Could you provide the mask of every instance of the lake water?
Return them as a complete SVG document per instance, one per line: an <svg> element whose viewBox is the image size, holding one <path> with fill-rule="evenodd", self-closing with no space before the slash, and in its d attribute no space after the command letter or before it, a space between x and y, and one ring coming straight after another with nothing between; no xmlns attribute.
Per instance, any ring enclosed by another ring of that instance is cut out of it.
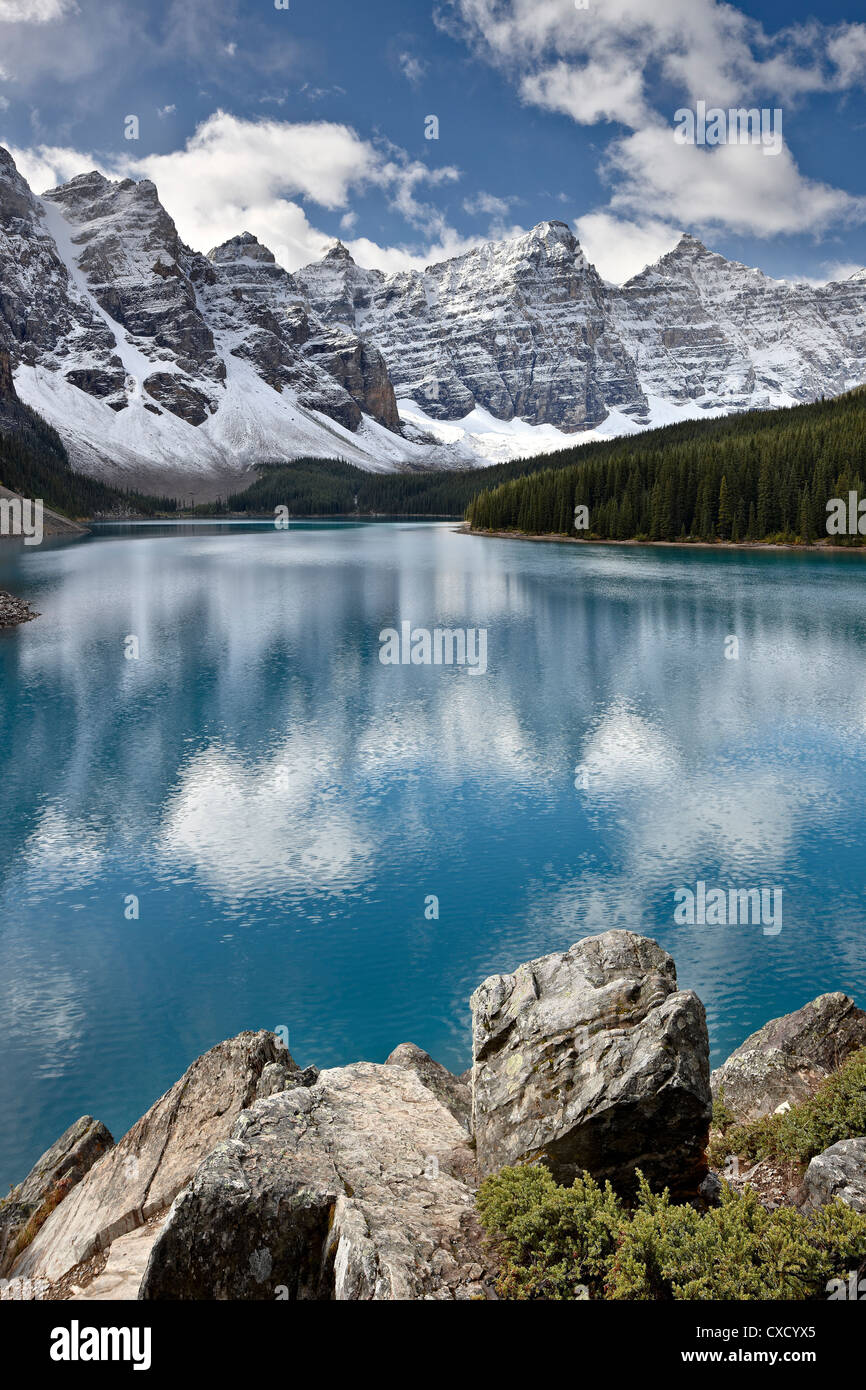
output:
<svg viewBox="0 0 866 1390"><path fill-rule="evenodd" d="M92 540L26 551L0 548L0 586L32 599L40 620L0 637L0 1023L0 1184L17 1180L71 1121L89 1111L119 1136L208 1046L243 1029L284 1027L300 1064L380 1060L409 1039L458 1071L470 1063L468 996L482 978L616 924L653 935L676 957L681 985L697 989L707 1008L714 1064L758 1025L824 991L844 989L865 1005L866 561L862 557L534 544L459 536L451 524L319 524L102 528ZM380 663L379 631L408 618L415 626L487 628L488 671ZM697 884L783 889L783 930L769 934L759 925L676 925L674 890ZM439 920L424 917L429 895L439 898ZM739 659L725 657L729 636L739 639ZM127 659L127 637L138 638L139 659Z"/></svg>

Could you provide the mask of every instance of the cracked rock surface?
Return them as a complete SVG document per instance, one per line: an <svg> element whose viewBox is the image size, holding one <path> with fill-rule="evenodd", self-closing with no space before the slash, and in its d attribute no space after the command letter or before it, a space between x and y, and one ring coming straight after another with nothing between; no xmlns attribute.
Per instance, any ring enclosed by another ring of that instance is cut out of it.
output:
<svg viewBox="0 0 866 1390"><path fill-rule="evenodd" d="M243 1033L216 1046L196 1060L181 1079L161 1097L118 1143L102 1157L50 1216L13 1267L15 1277L57 1281L76 1265L169 1206L179 1191L190 1181L202 1159L220 1139L227 1138L238 1115L255 1101L261 1073L268 1063L280 1062L288 1073L296 1069L290 1055L272 1032Z"/></svg>
<svg viewBox="0 0 866 1390"><path fill-rule="evenodd" d="M438 1300L485 1298L489 1294L474 1203L475 1161L465 1130L413 1071L401 1066L361 1063L323 1071L314 1086L296 1088L262 1099L238 1119L230 1136L205 1159L188 1189L179 1196L152 1251L139 1296L143 1299Z"/></svg>
<svg viewBox="0 0 866 1390"><path fill-rule="evenodd" d="M501 1166L543 1158L558 1181L569 1184L581 1169L624 1188L632 1187L637 1166L650 1182L687 1194L696 1190L706 1173L705 1147L711 1113L708 1036L703 1005L692 991L678 991L674 961L656 942L627 931L614 930L581 941L569 949L521 965L513 974L490 976L473 995L473 1115L480 1176L485 1176Z"/></svg>
<svg viewBox="0 0 866 1390"><path fill-rule="evenodd" d="M761 1118L772 1113L782 1104L796 1105L809 1098L826 1078L855 1051L866 1045L866 1014L845 994L838 992L819 996L794 1012L769 1022L746 1039L710 1077L714 1098L723 1097L725 1106L740 1123Z"/></svg>

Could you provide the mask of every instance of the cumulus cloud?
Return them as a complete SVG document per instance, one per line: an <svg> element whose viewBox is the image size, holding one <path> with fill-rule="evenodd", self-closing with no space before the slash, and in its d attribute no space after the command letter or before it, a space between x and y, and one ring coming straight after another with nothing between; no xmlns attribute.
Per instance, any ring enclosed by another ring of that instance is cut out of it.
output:
<svg viewBox="0 0 866 1390"><path fill-rule="evenodd" d="M456 182L460 172L453 166L434 167L410 158L396 146L364 140L348 125L322 121L304 123L244 120L219 110L202 123L181 150L141 156L131 151L106 162L74 148L42 145L30 149L12 148L12 154L23 175L39 193L94 167L109 177L149 178L154 182L183 239L194 248L206 251L244 229L253 232L290 271L323 256L334 237L316 227L305 205L314 204L330 212L341 212L344 231L355 226L351 197L378 189L391 209L402 215L415 236L404 247L383 247L363 237L350 245L360 263L388 271L418 267L478 245L480 238L461 238L440 211L419 196L420 190Z"/></svg>
<svg viewBox="0 0 866 1390"><path fill-rule="evenodd" d="M584 251L603 277L613 283L621 284L670 251L680 239L681 229L665 221L650 219L638 222L616 216L608 212L598 211L579 218L575 221L576 231Z"/></svg>
<svg viewBox="0 0 866 1390"><path fill-rule="evenodd" d="M614 185L609 207L616 212L674 219L685 225L722 229L765 237L793 231L821 233L834 224L866 219L866 200L802 175L789 149L784 145L778 155L767 156L759 145L724 144L713 148L677 144L670 128L654 125L616 142L609 152L605 170Z"/></svg>
<svg viewBox="0 0 866 1390"><path fill-rule="evenodd" d="M660 243L673 223L764 236L805 230L819 235L834 224L866 219L866 200L802 175L788 145L774 158L751 146L721 145L713 148L677 145L672 138L674 110L682 105L782 107L787 119L813 94L846 92L866 77L866 24L823 25L815 20L771 32L733 5L714 0L667 0L663 6L642 0L613 0L578 11L570 0L451 0L437 12L437 21L510 78L525 103L567 115L584 127L610 122L619 127L608 146L601 171L612 187L609 204L582 221L590 238L604 229L612 235L614 250L599 267L611 280L647 248ZM656 95L661 89L673 93L670 111L659 106Z"/></svg>

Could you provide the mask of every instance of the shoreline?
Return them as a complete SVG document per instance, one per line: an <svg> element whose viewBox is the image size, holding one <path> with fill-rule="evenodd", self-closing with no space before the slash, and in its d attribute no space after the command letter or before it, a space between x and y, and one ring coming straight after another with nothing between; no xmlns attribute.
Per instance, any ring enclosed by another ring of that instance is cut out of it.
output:
<svg viewBox="0 0 866 1390"><path fill-rule="evenodd" d="M866 546L853 547L835 546L826 543L805 545L792 542L779 542L681 541L657 541L631 538L623 540L608 538L587 539L556 534L535 534L518 531L486 530L473 528L464 523L455 529L455 533L469 536L584 546L671 548L688 550L739 551L792 551L807 554L831 555L850 554L866 555Z"/></svg>

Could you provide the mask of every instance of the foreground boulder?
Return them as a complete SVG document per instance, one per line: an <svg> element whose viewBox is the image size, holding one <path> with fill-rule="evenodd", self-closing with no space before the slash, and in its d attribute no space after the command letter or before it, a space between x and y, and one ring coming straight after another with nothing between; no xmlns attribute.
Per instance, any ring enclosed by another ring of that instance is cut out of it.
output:
<svg viewBox="0 0 866 1390"><path fill-rule="evenodd" d="M261 1074L268 1063L277 1062L289 1073L297 1069L284 1045L270 1032L244 1033L217 1045L195 1061L186 1073L87 1174L48 1219L12 1268L14 1276L58 1280L76 1265L168 1207L179 1191L190 1181L203 1157L229 1133L238 1115L255 1101Z"/></svg>
<svg viewBox="0 0 866 1390"><path fill-rule="evenodd" d="M400 1066L360 1063L323 1071L313 1088L298 1087L261 1100L237 1120L230 1139L218 1145L202 1164L190 1186L178 1197L154 1246L139 1294L140 1299L329 1300L468 1299L487 1296L474 1196L475 1160L464 1129L412 1070Z"/></svg>
<svg viewBox="0 0 866 1390"><path fill-rule="evenodd" d="M813 1207L823 1206L838 1198L855 1211L866 1214L866 1137L858 1137L840 1141L812 1159L804 1177L802 1197L806 1206Z"/></svg>
<svg viewBox="0 0 866 1390"><path fill-rule="evenodd" d="M6 1275L21 1252L31 1243L37 1232L59 1204L80 1181L102 1155L112 1148L114 1141L106 1126L85 1115L68 1128L60 1138L43 1154L29 1174L0 1204L0 1278Z"/></svg>
<svg viewBox="0 0 866 1390"><path fill-rule="evenodd" d="M756 1120L774 1112L781 1104L796 1105L809 1098L827 1078L852 1053L866 1045L866 1013L856 1007L848 996L837 992L820 996L796 1011L769 1022L753 1034L712 1075L711 1082L714 1099L722 1099L727 1110L740 1123Z"/></svg>
<svg viewBox="0 0 866 1390"><path fill-rule="evenodd" d="M404 1043L395 1048L385 1062L385 1066L400 1066L413 1071L467 1131L471 1131L471 1083L464 1078L456 1076L413 1043Z"/></svg>
<svg viewBox="0 0 866 1390"><path fill-rule="evenodd" d="M655 942L627 931L615 930L579 942L564 953L550 955L521 966L512 975L490 976L473 995L473 1121L480 1177L506 1165L543 1158L559 1182L570 1182L581 1169L629 1190L638 1166L653 1185L668 1185L677 1193L694 1193L706 1174L705 1150L711 1112L708 1039L704 1009L694 992L678 992L674 960Z"/></svg>

